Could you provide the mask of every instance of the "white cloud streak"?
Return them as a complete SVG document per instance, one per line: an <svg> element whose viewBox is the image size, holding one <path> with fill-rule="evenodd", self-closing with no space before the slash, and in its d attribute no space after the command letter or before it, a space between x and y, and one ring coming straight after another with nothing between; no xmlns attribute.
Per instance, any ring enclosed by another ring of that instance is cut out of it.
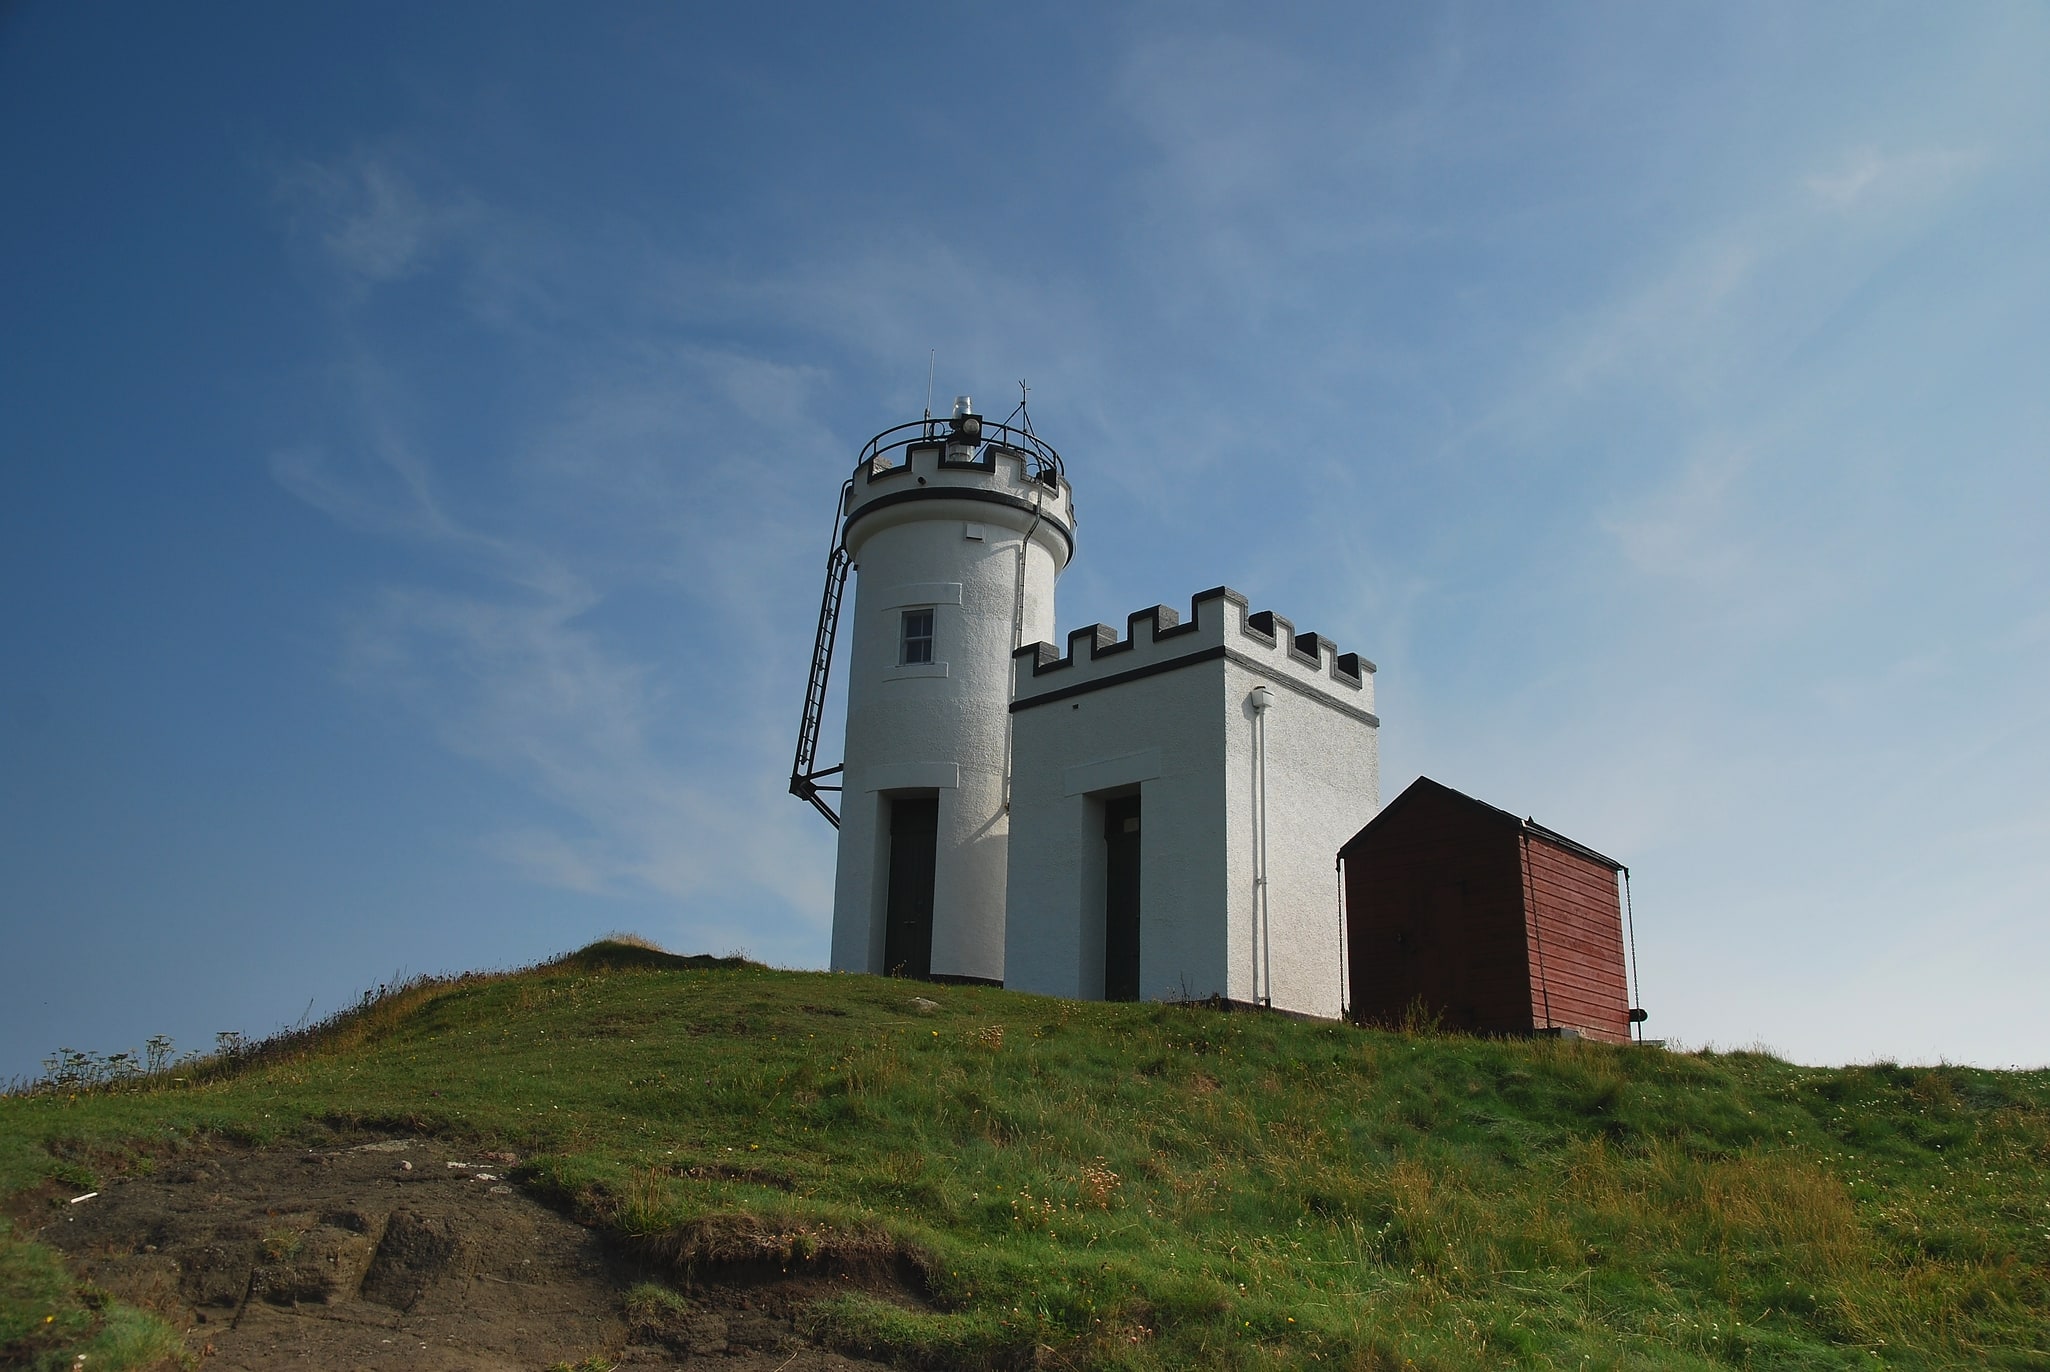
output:
<svg viewBox="0 0 2050 1372"><path fill-rule="evenodd" d="M444 747L513 779L560 817L482 836L483 848L530 879L589 894L663 897L712 909L768 898L815 927L830 903L829 849L810 830L817 820L783 794L776 770L785 729L783 693L762 689L802 634L770 656L725 661L737 625L774 622L790 600L799 551L824 535L796 513L817 514L807 458L835 445L808 411L819 373L654 333L622 338L603 328L597 355L548 352L550 385L472 426L484 451L435 451L408 413L423 398L397 380L400 352L379 353L369 326L350 329L352 358L334 372L345 419L337 431L273 454L270 470L284 489L354 531L412 545L440 564L432 580L387 585L346 616L340 659L345 681L364 693L401 701ZM488 271L501 238L537 239L465 194L442 206L372 158L299 171L293 185L321 216L314 232L343 272L392 290L434 271ZM471 290L475 328L532 342L517 316L520 296ZM673 607L676 635L651 640L645 611L609 628L620 598L651 595ZM705 622L728 627L708 640Z"/></svg>
<svg viewBox="0 0 2050 1372"><path fill-rule="evenodd" d="M649 663L636 660L576 623L596 602L587 597L488 600L428 591L389 589L350 622L344 661L350 680L365 692L395 694L419 713L445 745L526 785L576 821L577 832L529 827L488 836L484 846L530 876L575 890L609 894L657 893L683 901L709 901L758 887L797 911L816 912L829 902L821 862L796 861L801 814L767 779L738 783L717 764L733 760L718 739L730 710L744 729L752 712L744 696L715 698L709 708L674 697ZM679 714L703 721L674 739Z"/></svg>
<svg viewBox="0 0 2050 1372"><path fill-rule="evenodd" d="M342 271L367 283L396 283L426 270L437 250L475 225L479 207L466 195L423 198L410 179L387 158L362 153L333 165L302 161L281 179L281 193L298 208L330 261Z"/></svg>
<svg viewBox="0 0 2050 1372"><path fill-rule="evenodd" d="M1852 152L1830 170L1809 175L1804 181L1805 188L1819 201L1839 211L1876 209L1904 204L1949 192L1984 167L1989 158L1984 149L1930 147L1887 154L1867 145Z"/></svg>

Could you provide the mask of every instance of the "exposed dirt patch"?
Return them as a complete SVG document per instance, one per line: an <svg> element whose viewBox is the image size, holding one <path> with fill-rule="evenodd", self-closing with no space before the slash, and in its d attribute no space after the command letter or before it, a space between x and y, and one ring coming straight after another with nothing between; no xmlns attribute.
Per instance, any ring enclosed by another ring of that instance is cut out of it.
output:
<svg viewBox="0 0 2050 1372"><path fill-rule="evenodd" d="M764 1259L710 1267L690 1262L691 1288L628 1301L630 1288L683 1271L660 1252L634 1257L523 1194L506 1179L512 1157L454 1152L432 1140L386 1140L329 1150L208 1153L181 1157L152 1176L120 1180L79 1204L54 1196L24 1222L98 1285L173 1322L208 1369L357 1369L403 1367L431 1372L478 1372L602 1359L627 1372L712 1365L735 1372L853 1372L885 1366L814 1347L797 1332L808 1304L854 1285L917 1304L917 1275L898 1264L776 1263Z"/></svg>

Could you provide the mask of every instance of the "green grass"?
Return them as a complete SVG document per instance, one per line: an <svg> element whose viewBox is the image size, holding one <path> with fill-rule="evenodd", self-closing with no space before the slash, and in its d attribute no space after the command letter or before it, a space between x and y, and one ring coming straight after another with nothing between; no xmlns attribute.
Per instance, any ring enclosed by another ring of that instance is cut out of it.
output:
<svg viewBox="0 0 2050 1372"><path fill-rule="evenodd" d="M177 1333L153 1315L118 1304L72 1277L56 1254L43 1246L18 1239L6 1225L0 1223L0 1366L44 1372L81 1367L121 1369L191 1365L195 1360L187 1356Z"/></svg>
<svg viewBox="0 0 2050 1372"><path fill-rule="evenodd" d="M419 984L243 1057L185 1068L187 1079L0 1098L0 1194L56 1177L81 1188L197 1141L299 1142L362 1129L415 1131L521 1151L521 1181L686 1272L736 1261L809 1262L914 1273L929 1309L852 1293L816 1308L809 1331L830 1345L922 1366L1244 1367L1435 1368L2050 1367L2050 1074L1897 1068L1803 1069L1766 1056L1388 1033L1183 1006L1073 1003L994 990L719 965L608 943L531 972Z"/></svg>

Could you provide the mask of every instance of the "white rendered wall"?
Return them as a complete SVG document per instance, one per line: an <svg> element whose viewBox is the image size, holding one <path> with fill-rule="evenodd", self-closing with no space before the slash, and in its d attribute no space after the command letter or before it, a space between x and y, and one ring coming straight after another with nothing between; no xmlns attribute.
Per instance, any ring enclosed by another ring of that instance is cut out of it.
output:
<svg viewBox="0 0 2050 1372"><path fill-rule="evenodd" d="M1227 993L1227 831L1222 782L1225 772L1222 678L1216 663L1178 670L1019 712L1013 716L1017 757L1011 818L1016 857L1009 880L1005 986L1015 989L1085 999L1103 999L1104 797L1139 790L1141 816L1140 994L1145 1000Z"/></svg>
<svg viewBox="0 0 2050 1372"><path fill-rule="evenodd" d="M1013 988L1083 998L1102 997L1103 798L1137 789L1141 799L1141 996L1151 999L1209 995L1335 1018L1342 1002L1336 851L1378 810L1378 760L1372 665L1339 658L1327 640L1291 648L1295 630L1286 620L1271 619L1272 634L1251 623L1242 597L1228 591L1197 598L1190 623L1157 633L1154 611L1132 616L1125 640L1099 628L1070 634L1068 657L1036 667L1029 653L1016 662L1016 694L1027 705L1012 715L1017 757L1011 821L1018 859L1010 868L1005 983ZM1268 888L1263 936L1255 857L1259 838L1252 689L1269 688L1265 725Z"/></svg>
<svg viewBox="0 0 2050 1372"><path fill-rule="evenodd" d="M1068 555L1073 520L1071 492L1031 480L1018 456L997 452L992 470L941 467L936 450L912 452L909 466L870 480L858 471L849 503L848 546L856 567L853 606L840 631L847 646L847 722L832 955L835 970L883 972L887 884L887 800L893 793L939 795L931 972L1000 981L1004 974L1004 924L1009 826L1004 806L1014 622L1024 548L1023 641L1032 642L1052 632L1054 582ZM935 609L932 664L898 665L902 611L928 605ZM1013 503L976 499L984 491Z"/></svg>
<svg viewBox="0 0 2050 1372"><path fill-rule="evenodd" d="M1284 654L1260 659L1267 672L1256 672L1228 659L1223 665L1226 726L1230 914L1229 998L1327 1018L1340 1016L1344 995L1337 852L1378 810L1378 731L1283 683L1315 674ZM1257 728L1250 702L1255 687L1268 686L1265 732L1266 851L1268 882L1264 937L1254 876L1258 844Z"/></svg>

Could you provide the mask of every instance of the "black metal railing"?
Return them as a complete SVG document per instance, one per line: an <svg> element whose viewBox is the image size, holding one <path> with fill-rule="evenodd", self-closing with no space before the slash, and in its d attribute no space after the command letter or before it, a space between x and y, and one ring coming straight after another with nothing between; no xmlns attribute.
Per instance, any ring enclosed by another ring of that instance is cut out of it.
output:
<svg viewBox="0 0 2050 1372"><path fill-rule="evenodd" d="M1025 427L990 421L974 415L953 418L928 418L896 426L873 437L862 449L856 467L857 475L877 470L878 461L886 467L900 466L902 459L891 460L891 455L914 446L936 443L967 443L974 446L978 455L988 446L1002 447L1022 455L1030 465L1032 478L1056 487L1064 477L1064 465L1058 452Z"/></svg>

